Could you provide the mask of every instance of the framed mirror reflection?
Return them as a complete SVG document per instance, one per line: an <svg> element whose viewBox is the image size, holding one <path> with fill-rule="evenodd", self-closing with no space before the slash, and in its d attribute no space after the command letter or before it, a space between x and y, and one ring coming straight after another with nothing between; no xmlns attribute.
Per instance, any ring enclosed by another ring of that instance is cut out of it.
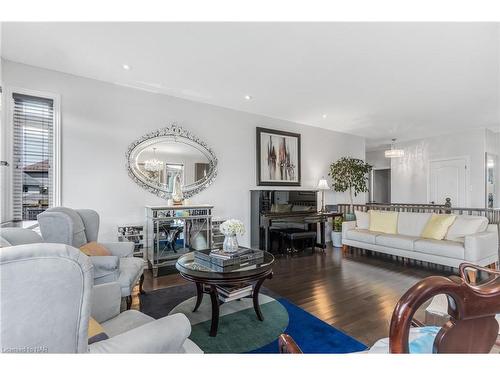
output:
<svg viewBox="0 0 500 375"><path fill-rule="evenodd" d="M498 155L487 152L485 158L485 200L486 208L496 208L500 207L498 199L499 193L499 180L498 173L500 169L498 163Z"/></svg>
<svg viewBox="0 0 500 375"><path fill-rule="evenodd" d="M181 189L184 198L188 198L198 193L209 186L215 179L217 172L217 158L208 145L190 132L174 124L168 127L149 133L132 143L129 147L126 154L128 171L131 178L138 184L153 194L169 200L176 189Z"/></svg>

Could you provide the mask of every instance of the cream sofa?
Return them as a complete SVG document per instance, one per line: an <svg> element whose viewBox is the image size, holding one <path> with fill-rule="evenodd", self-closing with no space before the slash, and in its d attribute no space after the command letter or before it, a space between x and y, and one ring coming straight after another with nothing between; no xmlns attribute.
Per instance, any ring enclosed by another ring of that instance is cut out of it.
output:
<svg viewBox="0 0 500 375"><path fill-rule="evenodd" d="M446 236L443 240L433 240L420 237L427 222L431 218L432 213L418 213L402 212L398 213L397 234L389 234L369 231L369 214L357 212L356 221L347 221L342 224L342 242L344 247L349 246L412 259L453 267L457 267L465 261L481 266L487 266L498 262L498 225L488 224L487 218L478 216L459 215L450 227Z"/></svg>

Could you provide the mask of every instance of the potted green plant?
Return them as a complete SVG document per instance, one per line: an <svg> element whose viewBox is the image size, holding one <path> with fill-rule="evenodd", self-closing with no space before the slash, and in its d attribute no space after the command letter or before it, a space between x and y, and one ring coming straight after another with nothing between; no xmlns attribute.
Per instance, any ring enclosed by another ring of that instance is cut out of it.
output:
<svg viewBox="0 0 500 375"><path fill-rule="evenodd" d="M332 186L335 191L340 192L349 192L350 204L350 214L345 215L347 220L353 220L353 200L359 193L368 192L368 175L372 169L372 166L360 159L349 157L343 157L330 165L330 170L329 175L332 180Z"/></svg>
<svg viewBox="0 0 500 375"><path fill-rule="evenodd" d="M332 245L335 247L342 247L342 226L343 218L342 216L338 216L333 219L332 231L331 234Z"/></svg>

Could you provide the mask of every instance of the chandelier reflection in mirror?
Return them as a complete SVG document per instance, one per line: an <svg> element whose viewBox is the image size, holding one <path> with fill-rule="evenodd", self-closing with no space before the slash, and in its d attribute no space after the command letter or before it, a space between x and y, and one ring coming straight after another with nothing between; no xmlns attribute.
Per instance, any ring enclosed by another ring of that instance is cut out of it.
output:
<svg viewBox="0 0 500 375"><path fill-rule="evenodd" d="M153 158L145 161L144 163L144 167L146 171L153 172L160 172L163 168L164 163L156 158L156 147L153 147Z"/></svg>
<svg viewBox="0 0 500 375"><path fill-rule="evenodd" d="M150 192L164 199L172 198L173 193L180 183L183 197L188 198L207 188L214 181L217 174L217 159L214 153L208 145L190 132L175 123L167 127L148 133L131 144L126 153L128 174L136 183Z"/></svg>

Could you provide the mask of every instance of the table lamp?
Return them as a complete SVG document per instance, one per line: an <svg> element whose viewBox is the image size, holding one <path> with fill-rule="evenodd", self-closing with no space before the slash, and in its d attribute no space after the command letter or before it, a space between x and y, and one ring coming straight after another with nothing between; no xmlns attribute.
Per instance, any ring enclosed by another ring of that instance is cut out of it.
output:
<svg viewBox="0 0 500 375"><path fill-rule="evenodd" d="M330 188L327 181L323 176L322 179L319 180L317 187L317 189L321 191L322 196L321 203L321 208L320 212L325 212L324 195L325 190L329 190Z"/></svg>

